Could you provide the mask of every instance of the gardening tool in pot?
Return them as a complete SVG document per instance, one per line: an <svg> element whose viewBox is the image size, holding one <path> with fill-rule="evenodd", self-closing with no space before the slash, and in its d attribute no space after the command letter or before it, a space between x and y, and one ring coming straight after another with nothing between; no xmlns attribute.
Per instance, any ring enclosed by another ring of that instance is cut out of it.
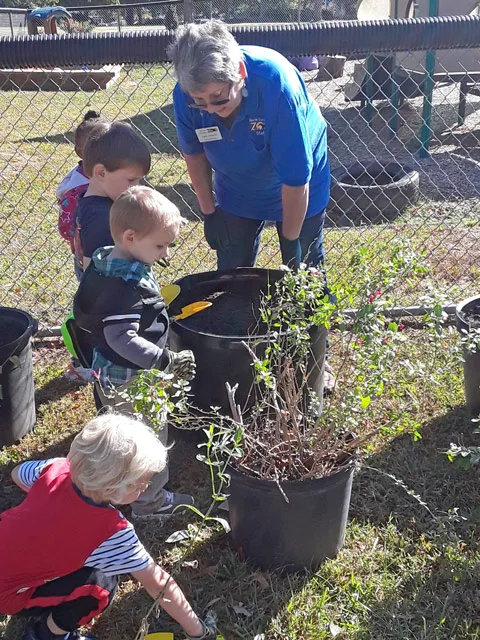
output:
<svg viewBox="0 0 480 640"><path fill-rule="evenodd" d="M206 301L199 301L187 305L181 308L181 312L171 318L170 317L170 322L176 322L174 321L185 319L211 306L212 306L212 302Z"/></svg>
<svg viewBox="0 0 480 640"><path fill-rule="evenodd" d="M161 287L161 294L167 307L177 298L181 291L180 286L176 284L169 284Z"/></svg>

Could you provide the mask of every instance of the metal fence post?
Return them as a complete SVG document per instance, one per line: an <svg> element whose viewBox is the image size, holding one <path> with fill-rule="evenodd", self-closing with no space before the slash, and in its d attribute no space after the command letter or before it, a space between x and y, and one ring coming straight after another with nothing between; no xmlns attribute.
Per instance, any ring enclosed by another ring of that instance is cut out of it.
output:
<svg viewBox="0 0 480 640"><path fill-rule="evenodd" d="M183 4L184 8L184 21L185 23L189 23L193 22L193 0L184 0Z"/></svg>
<svg viewBox="0 0 480 640"><path fill-rule="evenodd" d="M323 0L315 0L314 5L314 21L318 21L322 20L323 12Z"/></svg>
<svg viewBox="0 0 480 640"><path fill-rule="evenodd" d="M14 34L14 28L13 23L12 16L11 12L8 13L10 26L11 31L11 35L13 38Z"/></svg>
<svg viewBox="0 0 480 640"><path fill-rule="evenodd" d="M422 123L420 133L420 140L421 146L419 152L420 157L424 158L429 156L429 148L432 132L431 127L431 123L434 83L434 76L436 60L436 50L427 50L425 60L425 75L423 85L424 99L422 113ZM429 0L429 17L438 15L439 7L439 0Z"/></svg>
<svg viewBox="0 0 480 640"><path fill-rule="evenodd" d="M121 14L119 6L117 9L117 19L118 31L121 32Z"/></svg>
<svg viewBox="0 0 480 640"><path fill-rule="evenodd" d="M374 89L373 76L377 65L373 55L369 55L367 58L366 63L365 90L364 88L365 96L365 116L366 120L370 126L372 126L373 118L373 99Z"/></svg>
<svg viewBox="0 0 480 640"><path fill-rule="evenodd" d="M396 55L395 52L392 56L392 65L391 88L391 99L389 124L390 134L393 138L396 134L398 129L398 113L400 100L399 89L399 85L397 80L396 65ZM398 12L399 4L399 0L394 0L393 13L393 18L396 19L399 17Z"/></svg>

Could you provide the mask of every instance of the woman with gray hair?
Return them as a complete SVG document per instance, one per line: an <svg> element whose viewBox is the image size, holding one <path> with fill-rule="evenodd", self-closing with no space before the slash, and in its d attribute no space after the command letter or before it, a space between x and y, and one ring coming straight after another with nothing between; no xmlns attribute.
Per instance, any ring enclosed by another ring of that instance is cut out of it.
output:
<svg viewBox="0 0 480 640"><path fill-rule="evenodd" d="M222 22L212 21L204 24L189 24L178 29L170 51L178 81L174 91L174 107L179 142L204 220L205 237L212 249L217 251L218 270L254 265L258 251L261 233L266 221L276 221L283 263L296 267L301 260L314 267L323 263L323 226L326 206L329 198L330 175L327 152L326 124L316 104L308 94L303 79L296 69L279 53L263 47L239 45Z"/></svg>

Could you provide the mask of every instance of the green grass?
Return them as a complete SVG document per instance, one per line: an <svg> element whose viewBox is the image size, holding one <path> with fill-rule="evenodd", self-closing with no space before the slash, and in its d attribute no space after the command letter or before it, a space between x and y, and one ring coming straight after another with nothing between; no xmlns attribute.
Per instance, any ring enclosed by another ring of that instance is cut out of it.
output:
<svg viewBox="0 0 480 640"><path fill-rule="evenodd" d="M212 607L218 612L221 631L227 640L252 640L262 634L265 640L325 640L335 637L344 640L476 639L480 632L478 563L480 558L477 470L459 471L443 454L451 442L479 443L473 425L462 407L462 376L451 355L454 332L441 353L435 353L422 330L408 328L395 371L399 383L395 393L373 408L372 424L380 424L395 412L403 411L406 419L396 431L379 434L362 454L362 463L354 479L351 508L345 546L336 558L328 561L314 574L281 575L257 570L237 558L226 535L220 528L204 527L195 515L178 517L162 530L150 524L137 527L139 534L152 555L174 573L199 612ZM35 369L38 415L37 428L19 444L3 449L0 455L0 511L19 503L23 496L9 481L11 466L23 460L65 455L72 437L95 412L90 387L78 388L60 377L68 358L56 344L35 350ZM131 579L124 579L113 607L96 621L93 630L100 640L132 639L149 605L149 597ZM206 467L195 461L196 443L179 435L171 454L171 484L174 489L194 492L200 508L206 509L211 501ZM163 541L171 533L188 525L199 534L193 544L167 544ZM18 639L23 623L20 619L0 618L0 629L5 640ZM412 383L401 364L404 358L425 363L425 376ZM165 615L150 620L151 630L179 630ZM337 366L339 336L332 332L332 365ZM199 562L197 567L181 566L184 560Z"/></svg>

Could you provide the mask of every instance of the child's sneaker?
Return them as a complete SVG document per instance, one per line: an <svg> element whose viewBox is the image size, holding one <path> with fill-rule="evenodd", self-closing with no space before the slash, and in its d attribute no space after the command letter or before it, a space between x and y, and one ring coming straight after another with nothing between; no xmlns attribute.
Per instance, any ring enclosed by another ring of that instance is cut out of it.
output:
<svg viewBox="0 0 480 640"><path fill-rule="evenodd" d="M64 374L64 376L67 380L85 383L94 381L94 373L92 369L86 368L79 365L75 365L71 362L70 362Z"/></svg>
<svg viewBox="0 0 480 640"><path fill-rule="evenodd" d="M38 640L38 638L37 634L36 634L33 626L29 626L26 630L23 636L23 640Z"/></svg>
<svg viewBox="0 0 480 640"><path fill-rule="evenodd" d="M165 522L173 516L171 515L180 515L186 512L187 506L194 506L194 500L193 496L186 494L176 493L165 491L165 501L162 506L158 508L155 512L146 514L136 514L132 509L132 518L137 521L148 520L156 520L161 523Z"/></svg>
<svg viewBox="0 0 480 640"><path fill-rule="evenodd" d="M39 640L40 636L36 632L36 625L29 625L23 637L23 640ZM81 635L78 631L73 631L68 634L68 640L95 640L95 638L90 636L85 636ZM62 638L62 636L58 636L56 637Z"/></svg>

